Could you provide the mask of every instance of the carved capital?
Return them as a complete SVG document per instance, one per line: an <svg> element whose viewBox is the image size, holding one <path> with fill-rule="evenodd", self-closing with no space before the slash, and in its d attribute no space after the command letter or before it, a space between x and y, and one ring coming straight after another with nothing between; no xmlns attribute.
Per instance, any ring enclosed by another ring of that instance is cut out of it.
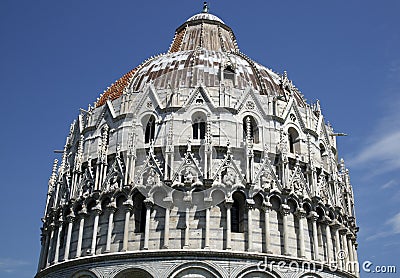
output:
<svg viewBox="0 0 400 278"><path fill-rule="evenodd" d="M283 216L285 216L289 215L290 211L290 207L288 205L284 204L282 204L281 207L280 211Z"/></svg>
<svg viewBox="0 0 400 278"><path fill-rule="evenodd" d="M109 212L114 212L118 209L117 208L115 201L112 202L107 205L107 210L111 211Z"/></svg>
<svg viewBox="0 0 400 278"><path fill-rule="evenodd" d="M88 213L87 210L86 206L81 207L83 208L78 212L79 217L83 218L86 217Z"/></svg>
<svg viewBox="0 0 400 278"><path fill-rule="evenodd" d="M322 219L322 223L326 224L327 225L331 225L329 224L333 221L327 216L324 216L323 221Z"/></svg>
<svg viewBox="0 0 400 278"><path fill-rule="evenodd" d="M262 207L265 212L270 212L272 209L272 205L269 201L267 202L263 202L263 206Z"/></svg>
<svg viewBox="0 0 400 278"><path fill-rule="evenodd" d="M204 199L204 203L206 207L211 207L212 205L212 198L210 197L208 197Z"/></svg>
<svg viewBox="0 0 400 278"><path fill-rule="evenodd" d="M352 240L352 242L354 237L353 233L351 233L349 229L348 231L347 229L346 238Z"/></svg>
<svg viewBox="0 0 400 278"><path fill-rule="evenodd" d="M255 205L255 203L253 199L246 199L246 207L249 209L253 209Z"/></svg>
<svg viewBox="0 0 400 278"><path fill-rule="evenodd" d="M225 206L227 209L231 209L233 204L233 200L232 199L229 199L225 200Z"/></svg>
<svg viewBox="0 0 400 278"><path fill-rule="evenodd" d="M331 222L330 225L332 228L336 230L340 228L341 226L341 224L336 220L335 220Z"/></svg>
<svg viewBox="0 0 400 278"><path fill-rule="evenodd" d="M153 205L153 203L150 199L146 199L144 200L144 204L146 208L147 209L151 209Z"/></svg>
<svg viewBox="0 0 400 278"><path fill-rule="evenodd" d="M132 200L128 198L123 204L122 204L126 211L131 211L133 208L133 202Z"/></svg>
<svg viewBox="0 0 400 278"><path fill-rule="evenodd" d="M75 215L72 213L66 216L67 223L68 222L69 223L73 223L75 219Z"/></svg>
<svg viewBox="0 0 400 278"><path fill-rule="evenodd" d="M99 202L96 206L91 209L91 211L93 211L96 215L100 215L102 212L101 204Z"/></svg>
<svg viewBox="0 0 400 278"><path fill-rule="evenodd" d="M346 236L348 232L348 229L346 227L342 226L339 228L339 233L342 235Z"/></svg>
<svg viewBox="0 0 400 278"><path fill-rule="evenodd" d="M53 222L49 224L47 228L50 233L52 231L55 230L55 226L56 226L54 222Z"/></svg>
<svg viewBox="0 0 400 278"><path fill-rule="evenodd" d="M307 215L306 211L302 208L299 208L296 212L296 216L299 218L305 218Z"/></svg>
<svg viewBox="0 0 400 278"><path fill-rule="evenodd" d="M311 211L308 216L309 219L313 222L317 221L319 218L319 216L317 212L313 211Z"/></svg>

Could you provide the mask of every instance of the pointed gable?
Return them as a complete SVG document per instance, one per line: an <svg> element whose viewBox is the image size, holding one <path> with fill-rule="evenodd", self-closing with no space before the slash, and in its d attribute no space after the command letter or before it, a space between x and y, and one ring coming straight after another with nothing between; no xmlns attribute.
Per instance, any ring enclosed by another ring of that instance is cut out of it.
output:
<svg viewBox="0 0 400 278"><path fill-rule="evenodd" d="M180 164L178 168L175 172L174 172L172 181L173 179L174 184L189 183L187 184L197 183L201 183L201 182L203 178L203 173L201 170L198 162L191 151L187 151L182 162Z"/></svg>
<svg viewBox="0 0 400 278"><path fill-rule="evenodd" d="M257 182L256 186L266 190L270 190L276 188L280 191L282 190L282 186L280 182L273 166L268 156L268 154L267 150L264 150L265 153L262 162L255 175L255 181Z"/></svg>
<svg viewBox="0 0 400 278"><path fill-rule="evenodd" d="M217 169L213 176L214 182L216 182L220 184L224 184L224 185L229 187L233 187L236 185L243 186L246 182L244 176L241 172L239 168L234 161L228 145L228 151L223 161L216 167Z"/></svg>
<svg viewBox="0 0 400 278"><path fill-rule="evenodd" d="M163 172L159 162L154 154L152 148L153 148L151 145L148 155L147 154L146 159L143 164L137 175L136 182L138 186L152 187L160 184L161 180L162 182Z"/></svg>
<svg viewBox="0 0 400 278"><path fill-rule="evenodd" d="M192 91L183 107L185 110L189 110L187 109L194 104L204 104L208 105L211 109L215 109L215 107L216 107L209 94L205 88L201 86L200 86L196 88L196 89Z"/></svg>
<svg viewBox="0 0 400 278"><path fill-rule="evenodd" d="M284 119L284 122L293 122L298 123L298 124L305 133L306 129L306 125L302 117L298 107L295 100L293 96L291 96L287 105L281 117L282 118ZM292 118L291 115L294 115L295 117L296 118Z"/></svg>
<svg viewBox="0 0 400 278"><path fill-rule="evenodd" d="M151 84L146 87L144 91L137 96L138 100L137 100L135 105L132 108L133 114L134 112L137 116L141 112L149 110L152 111L159 109L163 109L164 107L159 98L158 94L156 90L152 84Z"/></svg>
<svg viewBox="0 0 400 278"><path fill-rule="evenodd" d="M259 99L255 92L252 88L247 88L242 96L237 103L235 107L235 110L236 108L238 114L243 111L249 111L255 110L265 118L269 118Z"/></svg>

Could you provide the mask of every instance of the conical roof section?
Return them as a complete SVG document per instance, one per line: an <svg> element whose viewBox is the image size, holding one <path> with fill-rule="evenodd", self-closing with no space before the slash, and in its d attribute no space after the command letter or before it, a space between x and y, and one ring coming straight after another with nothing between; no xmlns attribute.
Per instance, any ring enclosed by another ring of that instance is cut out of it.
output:
<svg viewBox="0 0 400 278"><path fill-rule="evenodd" d="M168 53L190 50L194 50L197 48L202 48L213 51L233 52L237 52L239 51L233 31L218 17L209 13L208 8L202 10L204 11L191 17L183 24L177 28L173 41Z"/></svg>
<svg viewBox="0 0 400 278"><path fill-rule="evenodd" d="M205 7L202 12L191 17L180 26L176 30L173 40L167 53L152 57L126 74L118 80L102 94L96 103L96 107L103 105L109 100L113 100L125 93L140 92L150 83L160 92L172 89L188 89L203 86L216 92L220 91L222 87L228 87L234 97L238 98L247 88L252 88L261 95L288 96L289 92L286 87L288 80L254 61L239 51L233 31L218 17L208 12L208 7ZM295 89L295 96L300 106L304 106L304 100L301 94ZM227 82L224 77L225 73L232 76L232 83Z"/></svg>

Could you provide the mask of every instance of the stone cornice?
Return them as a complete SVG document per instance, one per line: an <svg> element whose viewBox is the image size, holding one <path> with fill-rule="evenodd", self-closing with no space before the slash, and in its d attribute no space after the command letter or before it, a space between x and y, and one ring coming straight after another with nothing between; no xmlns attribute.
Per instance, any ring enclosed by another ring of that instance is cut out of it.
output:
<svg viewBox="0 0 400 278"><path fill-rule="evenodd" d="M39 272L34 278L42 278L51 273L68 268L78 268L84 265L100 263L106 261L111 262L120 261L123 263L128 260L136 259L145 261L149 260L153 260L157 258L164 259L167 257L171 257L183 259L193 259L198 260L211 258L216 260L229 258L233 260L254 260L263 262L266 258L270 261L289 263L295 261L301 263L303 262L309 264L315 265L318 270L322 270L325 272L331 272L329 269L329 265L316 261L294 257L259 253L255 252L225 251L206 250L172 249L164 250L154 250L131 251L114 253L110 253L93 256L82 257L68 260L51 266ZM335 273L343 275L343 277L352 278L357 278L354 274L340 270L335 271Z"/></svg>

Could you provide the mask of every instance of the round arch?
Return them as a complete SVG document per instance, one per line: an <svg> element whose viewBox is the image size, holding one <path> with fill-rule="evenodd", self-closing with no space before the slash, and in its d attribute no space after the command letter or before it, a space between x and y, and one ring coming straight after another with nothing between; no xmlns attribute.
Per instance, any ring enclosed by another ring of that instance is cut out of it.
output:
<svg viewBox="0 0 400 278"><path fill-rule="evenodd" d="M244 111L244 112L239 114L240 119L241 123L245 117L250 116L255 120L256 125L259 127L261 127L262 123L262 119L259 114L256 113L252 111Z"/></svg>
<svg viewBox="0 0 400 278"><path fill-rule="evenodd" d="M153 278L153 276L145 270L138 268L131 268L123 270L115 275L114 278Z"/></svg>
<svg viewBox="0 0 400 278"><path fill-rule="evenodd" d="M298 278L321 278L321 276L314 273L307 273L302 275Z"/></svg>
<svg viewBox="0 0 400 278"><path fill-rule="evenodd" d="M203 263L195 263L191 262L193 263L187 263L180 266L173 271L168 277L169 278L187 278L191 277L202 278L213 278L222 277L222 275L213 267L207 264ZM192 276L195 275L197 276Z"/></svg>
<svg viewBox="0 0 400 278"><path fill-rule="evenodd" d="M93 272L86 270L82 271L79 271L75 273L70 277L72 278L97 278L97 277Z"/></svg>
<svg viewBox="0 0 400 278"><path fill-rule="evenodd" d="M239 278L280 278L280 276L266 268L265 270L262 265L260 266L247 268L240 272L237 276Z"/></svg>

